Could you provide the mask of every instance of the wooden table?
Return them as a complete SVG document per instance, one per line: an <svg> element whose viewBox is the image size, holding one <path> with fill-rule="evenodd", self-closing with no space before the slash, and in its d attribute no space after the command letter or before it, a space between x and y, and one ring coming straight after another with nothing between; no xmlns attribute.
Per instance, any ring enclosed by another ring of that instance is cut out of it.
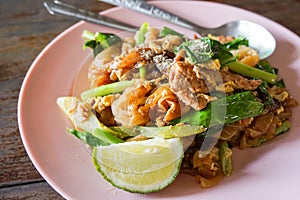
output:
<svg viewBox="0 0 300 200"><path fill-rule="evenodd" d="M51 40L68 27L77 22L76 20L59 16L50 16L42 6L42 1L36 0L28 0L24 1L14 0L0 0L0 36L1 40L0 49L0 199L63 199L57 192L53 190L43 178L39 174L31 162L23 146L18 129L17 116L17 109L18 97L21 85L26 73L34 59L38 54ZM300 0L233 0L216 0L218 2L232 5L246 9L267 17L285 26L300 36ZM112 6L92 0L66 0L64 1L95 12L99 12L112 7Z"/></svg>

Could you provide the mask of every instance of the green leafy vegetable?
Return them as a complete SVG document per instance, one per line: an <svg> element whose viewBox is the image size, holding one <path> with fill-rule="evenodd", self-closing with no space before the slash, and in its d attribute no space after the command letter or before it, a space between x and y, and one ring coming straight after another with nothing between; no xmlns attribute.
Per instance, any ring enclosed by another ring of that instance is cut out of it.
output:
<svg viewBox="0 0 300 200"><path fill-rule="evenodd" d="M291 123L287 120L288 121L284 121L276 130L276 133L274 134L279 135L285 133L290 129L291 125Z"/></svg>
<svg viewBox="0 0 300 200"><path fill-rule="evenodd" d="M242 45L246 46L249 46L249 42L248 39L244 38L246 37L239 36L237 37L233 40L229 42L225 43L224 42L224 47L225 45L226 49L230 50L234 49L238 49L240 45L241 47Z"/></svg>
<svg viewBox="0 0 300 200"><path fill-rule="evenodd" d="M245 118L258 116L262 113L263 109L263 104L257 101L252 93L248 91L228 96L210 103L205 109L199 111L193 110L188 113L180 118L173 121L172 123L177 123L181 122L196 125L200 125L205 127L221 125L234 122ZM223 115L225 111L226 115Z"/></svg>
<svg viewBox="0 0 300 200"><path fill-rule="evenodd" d="M202 38L188 41L183 43L178 47L177 52L181 49L184 49L186 52L188 57L192 63L203 63L208 61L212 59L219 59L222 66L230 62L235 60L235 59L231 53L219 42L215 40L211 39L207 37Z"/></svg>
<svg viewBox="0 0 300 200"><path fill-rule="evenodd" d="M221 65L223 66L227 64L236 60L236 59L228 49L222 44L218 41L211 39L208 38L207 40L209 40L213 54L213 59L219 59Z"/></svg>
<svg viewBox="0 0 300 200"><path fill-rule="evenodd" d="M163 37L167 36L168 35L176 35L180 37L184 41L186 40L186 36L180 33L179 33L176 31L172 29L167 27L163 27L160 33L160 36Z"/></svg>
<svg viewBox="0 0 300 200"><path fill-rule="evenodd" d="M275 82L276 87L277 86L281 88L285 88L286 87L283 79L281 79Z"/></svg>
<svg viewBox="0 0 300 200"><path fill-rule="evenodd" d="M190 40L181 44L177 49L176 51L178 52L179 50L184 49L186 52L188 58L191 63L204 63L212 59L213 53L211 49L210 40L207 40L207 38L202 38L200 39L194 40Z"/></svg>
<svg viewBox="0 0 300 200"><path fill-rule="evenodd" d="M180 46L178 47L177 52L181 49L186 50L187 55L190 60L190 62L195 63L201 63L206 62L211 59L219 59L221 66L227 66L233 71L244 76L252 78L258 78L266 81L269 83L275 84L276 82L277 74L270 73L260 69L256 68L237 62L236 59L229 50L230 46L227 49L226 45L220 43L220 42L207 37L202 37L204 38L189 41L185 42ZM240 43L245 43L245 41L241 40ZM233 46L235 44L230 44ZM238 42L235 43L238 44Z"/></svg>
<svg viewBox="0 0 300 200"><path fill-rule="evenodd" d="M82 37L87 40L86 41L83 46L84 50L85 48L89 48L93 49L94 56L95 56L105 49L117 43L122 41L120 37L114 34L108 33L102 33L98 32L94 33L86 30L82 33Z"/></svg>
<svg viewBox="0 0 300 200"><path fill-rule="evenodd" d="M274 100L269 93L267 89L268 87L268 86L267 82L263 81L259 87L259 89L261 93L261 99L263 100L263 104L266 106L269 106L274 104L275 103Z"/></svg>

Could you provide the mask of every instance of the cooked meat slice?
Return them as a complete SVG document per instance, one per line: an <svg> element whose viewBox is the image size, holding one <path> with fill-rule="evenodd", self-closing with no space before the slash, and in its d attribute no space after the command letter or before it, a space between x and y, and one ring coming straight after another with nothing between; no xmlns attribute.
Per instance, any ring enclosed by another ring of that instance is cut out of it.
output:
<svg viewBox="0 0 300 200"><path fill-rule="evenodd" d="M130 127L140 125L146 125L150 120L148 112L148 109L144 107L147 97L148 94L153 88L150 82L138 82L133 86L128 88L124 91L120 97L113 102L111 107L113 115L115 116L115 121L122 125L122 126L126 126Z"/></svg>
<svg viewBox="0 0 300 200"><path fill-rule="evenodd" d="M146 35L145 42L143 43L147 43L152 40L156 40L158 39L160 34L160 30L156 28L150 27L149 26L148 31Z"/></svg>
<svg viewBox="0 0 300 200"><path fill-rule="evenodd" d="M130 37L127 37L123 39L122 49L122 53L123 55L128 53L129 52L133 49L134 49L136 45L135 42L134 38Z"/></svg>
<svg viewBox="0 0 300 200"><path fill-rule="evenodd" d="M106 84L108 84L115 81L110 79L111 70L109 64L109 63L113 61L115 57L119 56L121 53L121 45L118 43L106 49L97 55L94 60L91 64L88 69L88 79L90 83L91 88L97 87Z"/></svg>
<svg viewBox="0 0 300 200"><path fill-rule="evenodd" d="M261 80L249 79L246 78L238 74L233 73L228 70L229 69L223 69L225 70L221 70L221 75L225 83L228 82L232 82L234 83L233 87L236 89L254 90L258 88L257 87L263 82Z"/></svg>
<svg viewBox="0 0 300 200"><path fill-rule="evenodd" d="M146 39L146 46L147 46L153 49L158 50L164 50L173 51L174 46L178 46L182 43L182 39L178 36L174 35L166 35L168 36L159 39L153 40Z"/></svg>
<svg viewBox="0 0 300 200"><path fill-rule="evenodd" d="M155 121L160 124L165 124L163 123L168 122L181 116L181 106L176 96L170 89L167 85L163 85L158 88L147 98L145 106L149 106L149 114L151 119ZM160 123L156 120L162 120L162 122Z"/></svg>
<svg viewBox="0 0 300 200"><path fill-rule="evenodd" d="M169 71L171 65L173 64L175 55L173 52L165 51L164 52L153 57L153 62L158 70L163 74L167 74Z"/></svg>
<svg viewBox="0 0 300 200"><path fill-rule="evenodd" d="M261 115L255 118L255 121L253 123L252 129L257 131L260 132L262 133L260 134L265 134L271 125L274 121L274 114L271 112L268 113L264 115ZM256 135L250 134L251 137L254 138L258 137L260 135Z"/></svg>
<svg viewBox="0 0 300 200"><path fill-rule="evenodd" d="M111 76L112 77L117 77L118 80L122 80L124 76L136 67L138 67L144 64L146 64L152 61L152 57L156 54L155 53L152 49L148 48L137 48L139 49L134 49L129 52L128 54L119 56L119 57L114 60L110 65L111 71L112 69Z"/></svg>
<svg viewBox="0 0 300 200"><path fill-rule="evenodd" d="M211 91L206 84L206 80L204 76L199 75L199 71L195 70L195 66L191 64L181 61L177 61L170 67L169 80L170 87L183 103L192 107L197 110L200 110L206 107L207 103L208 103L215 99L207 94Z"/></svg>

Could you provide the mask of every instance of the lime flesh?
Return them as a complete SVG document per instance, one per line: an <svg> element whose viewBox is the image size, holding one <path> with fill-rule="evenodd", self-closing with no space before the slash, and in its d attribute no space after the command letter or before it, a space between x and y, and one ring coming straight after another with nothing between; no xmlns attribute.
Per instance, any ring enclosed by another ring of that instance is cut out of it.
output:
<svg viewBox="0 0 300 200"><path fill-rule="evenodd" d="M138 141L128 142L106 146L95 147L93 150L93 161L96 168L106 180L116 187L130 192L139 193L146 193L155 192L163 189L174 181L179 172L181 163L184 153L182 145L179 138L168 139L156 138L143 141Z"/></svg>

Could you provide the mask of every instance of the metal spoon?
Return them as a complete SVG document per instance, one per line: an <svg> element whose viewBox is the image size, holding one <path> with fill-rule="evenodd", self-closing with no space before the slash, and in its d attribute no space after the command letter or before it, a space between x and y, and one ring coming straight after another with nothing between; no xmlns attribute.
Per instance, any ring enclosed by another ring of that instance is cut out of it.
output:
<svg viewBox="0 0 300 200"><path fill-rule="evenodd" d="M194 31L201 35L205 35L210 33L215 35L243 36L249 39L249 45L253 48L257 50L261 59L264 59L270 56L274 51L276 46L276 42L274 38L270 32L263 27L257 24L250 22L242 20L243 21L236 21L225 24L217 28L212 28L212 29L201 27L189 21L159 8L155 7L140 0L102 0L102 1L116 5L136 10L136 11L166 20L173 23ZM44 5L50 14L58 14L75 18L89 22L98 24L122 30L127 31L133 32L137 31L137 27L132 26L113 19L108 17L102 16L97 13L92 12L77 8L69 4L64 3L58 0L51 2L44 2Z"/></svg>
<svg viewBox="0 0 300 200"><path fill-rule="evenodd" d="M223 25L219 27L214 28L210 28L202 27L181 17L175 15L167 11L147 3L141 0L99 0L113 5L120 6L148 15L156 17L194 31L202 35L212 34L214 35L237 36L242 36L246 37L249 41L249 45L253 48L257 50L261 59L267 58L274 52L276 45L276 41L272 35L267 29L260 25L248 21L242 20L230 22Z"/></svg>
<svg viewBox="0 0 300 200"><path fill-rule="evenodd" d="M51 15L58 14L65 16L67 16L78 19L97 24L107 26L109 27L118 29L131 32L135 32L137 31L137 27L124 23L121 22L108 17L102 16L97 13L92 12L85 10L77 8L75 6L65 3L62 2L58 0L56 0L52 2L44 2L43 4L44 6Z"/></svg>

